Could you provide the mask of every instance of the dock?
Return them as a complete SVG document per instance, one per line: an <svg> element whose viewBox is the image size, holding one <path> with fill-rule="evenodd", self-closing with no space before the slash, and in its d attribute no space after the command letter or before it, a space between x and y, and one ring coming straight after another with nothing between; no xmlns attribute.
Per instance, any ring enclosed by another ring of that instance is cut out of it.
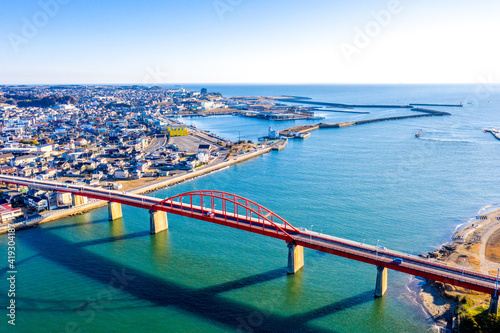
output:
<svg viewBox="0 0 500 333"><path fill-rule="evenodd" d="M272 143L272 150L277 151L279 151L285 148L288 142L288 140L286 139L279 139L281 140L277 140L273 145Z"/></svg>

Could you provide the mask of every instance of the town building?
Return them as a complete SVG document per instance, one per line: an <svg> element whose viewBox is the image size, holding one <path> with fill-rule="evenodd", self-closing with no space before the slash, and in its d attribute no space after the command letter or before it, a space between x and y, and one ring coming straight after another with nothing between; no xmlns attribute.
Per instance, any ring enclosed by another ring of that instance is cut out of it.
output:
<svg viewBox="0 0 500 333"><path fill-rule="evenodd" d="M183 136L187 136L188 134L187 126L185 125L174 125L170 126L167 126L166 129L167 130L170 137Z"/></svg>
<svg viewBox="0 0 500 333"><path fill-rule="evenodd" d="M11 222L17 218L23 215L22 209L20 208L12 208L11 204L7 203L0 205L0 223L2 224Z"/></svg>

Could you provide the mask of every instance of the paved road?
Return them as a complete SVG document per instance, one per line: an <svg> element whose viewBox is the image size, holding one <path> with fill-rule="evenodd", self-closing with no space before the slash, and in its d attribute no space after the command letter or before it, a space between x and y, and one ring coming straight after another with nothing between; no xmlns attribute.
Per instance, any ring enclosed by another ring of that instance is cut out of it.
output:
<svg viewBox="0 0 500 333"><path fill-rule="evenodd" d="M166 145L168 140L168 138L162 136L162 137L157 138L153 138L152 142L151 143L144 151L144 153L148 154L155 151L160 148Z"/></svg>
<svg viewBox="0 0 500 333"><path fill-rule="evenodd" d="M320 251L387 268L406 273L447 283L486 293L493 294L495 290L495 278L481 273L457 267L449 266L435 261L390 250L302 229L295 228L276 215L262 207L257 210L236 200L232 200L218 196L224 201L219 210L212 207L207 208L202 204L196 205L192 199L197 194L193 194L183 197L184 202L172 200L168 203L162 205L160 199L123 192L119 192L76 185L34 180L18 177L0 175L0 181L48 190L53 190L72 193L91 198L116 202L142 208L163 211L223 225L276 238L294 242L299 245ZM401 257L401 264L393 260ZM214 200L209 200L208 204L213 204Z"/></svg>

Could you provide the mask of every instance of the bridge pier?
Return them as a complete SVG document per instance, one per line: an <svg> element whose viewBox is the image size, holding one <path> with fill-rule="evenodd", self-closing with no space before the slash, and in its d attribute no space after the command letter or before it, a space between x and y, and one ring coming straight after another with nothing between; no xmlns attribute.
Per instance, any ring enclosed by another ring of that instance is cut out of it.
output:
<svg viewBox="0 0 500 333"><path fill-rule="evenodd" d="M381 266L377 266L377 275L375 293L375 297L382 297L386 293L387 287L387 268Z"/></svg>
<svg viewBox="0 0 500 333"><path fill-rule="evenodd" d="M113 221L122 217L122 210L121 205L120 203L112 202L108 202L108 211L109 221Z"/></svg>
<svg viewBox="0 0 500 333"><path fill-rule="evenodd" d="M491 295L490 305L489 308L488 312L491 314L493 314L497 315L498 313L498 307L499 295Z"/></svg>
<svg viewBox="0 0 500 333"><path fill-rule="evenodd" d="M151 210L149 211L150 215L150 232L151 234L155 234L168 229L168 219L166 213L167 212Z"/></svg>
<svg viewBox="0 0 500 333"><path fill-rule="evenodd" d="M87 197L80 196L78 195L72 194L72 204L74 207L82 205L87 203L88 201Z"/></svg>
<svg viewBox="0 0 500 333"><path fill-rule="evenodd" d="M293 242L291 242L287 244L288 248L288 260L287 273L290 274L294 274L304 266L304 260L303 247L297 245Z"/></svg>

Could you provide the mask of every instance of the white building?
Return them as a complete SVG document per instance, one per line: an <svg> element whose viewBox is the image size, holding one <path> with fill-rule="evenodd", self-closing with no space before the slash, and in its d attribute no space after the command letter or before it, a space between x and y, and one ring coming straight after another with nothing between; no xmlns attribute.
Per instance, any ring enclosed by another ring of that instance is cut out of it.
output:
<svg viewBox="0 0 500 333"><path fill-rule="evenodd" d="M7 223L12 221L18 217L23 215L21 208L14 208L9 204L2 204L4 205L0 205L0 223Z"/></svg>
<svg viewBox="0 0 500 333"><path fill-rule="evenodd" d="M280 136L279 131L273 130L271 126L270 125L268 132L268 137L271 139L279 139Z"/></svg>
<svg viewBox="0 0 500 333"><path fill-rule="evenodd" d="M23 156L19 156L15 158L14 162L14 166L21 166L29 164L33 161L34 163L38 156L34 155L25 155Z"/></svg>
<svg viewBox="0 0 500 333"><path fill-rule="evenodd" d="M114 174L114 178L129 178L130 176L129 172L127 170L121 169L117 169Z"/></svg>
<svg viewBox="0 0 500 333"><path fill-rule="evenodd" d="M210 155L204 152L199 152L198 154L197 152L196 159L199 161L204 163L208 163Z"/></svg>
<svg viewBox="0 0 500 333"><path fill-rule="evenodd" d="M53 146L50 144L43 144L45 145L41 145L37 147L37 151L42 152L49 152L53 151Z"/></svg>
<svg viewBox="0 0 500 333"><path fill-rule="evenodd" d="M58 207L67 206L71 206L72 204L72 194L70 193L57 193L57 203Z"/></svg>

